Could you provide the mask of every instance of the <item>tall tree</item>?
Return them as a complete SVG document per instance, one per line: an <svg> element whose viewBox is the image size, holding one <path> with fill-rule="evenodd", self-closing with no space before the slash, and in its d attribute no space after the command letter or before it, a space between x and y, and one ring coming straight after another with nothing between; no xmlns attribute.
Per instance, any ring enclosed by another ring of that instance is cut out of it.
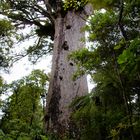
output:
<svg viewBox="0 0 140 140"><path fill-rule="evenodd" d="M35 32L39 37L38 45L35 46L28 49L26 54L22 55L25 56L33 52L38 53L40 49L47 47L42 43L49 35L54 42L53 49L52 71L51 74L50 84L47 98L46 117L45 116L46 122L46 130L50 131L57 134L62 135L70 128L69 119L70 111L68 107L71 102L75 97L80 96L87 94L88 90L87 89L87 85L86 76L83 76L77 80L73 81L72 77L76 70L76 66L73 62L68 60L67 58L70 53L85 46L85 44L81 41L85 36L84 32L81 31L81 28L85 26L87 16L92 12L89 6L85 6L87 1L80 0L82 1L77 0L67 1L69 0L62 1L64 0L33 0L29 1L21 0L23 1L17 0L16 1L10 0L1 0L1 9L0 13L8 17L13 22L15 26L19 28L23 28L27 25L34 25Z"/></svg>
<svg viewBox="0 0 140 140"><path fill-rule="evenodd" d="M76 68L76 66L73 62L68 60L68 56L71 52L81 48L86 45L80 41L85 36L84 32L81 32L81 28L85 26L85 20L86 16L83 10L81 10L75 11L73 8L69 10L65 13L63 13L63 9L61 5L60 6L60 1L56 1L56 5L57 17L55 20L54 50L53 51L53 61L51 77L49 90L47 100L47 114L46 119L47 123L46 125L47 129L52 130L56 133L63 134L68 131L68 128L70 128L69 119L70 111L68 107L73 99L78 96L82 96L86 94L87 94L88 90L87 89L86 77L84 76L80 78L75 81L73 81L72 77L75 72Z"/></svg>

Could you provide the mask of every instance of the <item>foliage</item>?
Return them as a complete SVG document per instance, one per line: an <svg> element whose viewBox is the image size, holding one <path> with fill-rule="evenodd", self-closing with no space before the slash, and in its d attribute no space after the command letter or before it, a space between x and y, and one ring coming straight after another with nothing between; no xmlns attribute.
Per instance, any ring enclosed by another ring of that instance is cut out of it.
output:
<svg viewBox="0 0 140 140"><path fill-rule="evenodd" d="M1 26L0 36L1 40L0 43L2 47L0 47L0 53L1 51L0 58L1 58L0 63L2 68L5 67L12 66L12 64L18 61L24 57L29 56L29 60L34 63L38 62L43 56L46 56L46 54L51 52L53 43L51 39L53 40L54 32L54 26L52 22L50 21L50 17L47 13L47 9L45 7L45 2L43 7L42 1L34 0L30 1L26 1L22 0L22 1L17 0L16 2L12 0L1 0L0 5L0 15L2 18L0 21L0 28ZM30 41L29 45L26 44L24 45L25 41ZM25 47L20 47L17 52L17 47L25 45L23 46ZM52 26L48 26L48 24L50 25Z"/></svg>
<svg viewBox="0 0 140 140"><path fill-rule="evenodd" d="M65 11L69 9L73 9L77 10L83 7L87 4L88 0L79 0L81 1L77 0L64 0L64 5L63 6Z"/></svg>
<svg viewBox="0 0 140 140"><path fill-rule="evenodd" d="M45 140L45 138L43 130L43 118L44 114L43 110L44 106L41 105L41 99L46 93L46 83L48 79L47 75L42 71L38 70L34 70L30 75L20 80L16 81L9 85L9 87L11 90L12 94L7 100L2 108L2 109L4 113L3 117L2 117L0 125L2 130L4 133L0 134L6 137L8 137L12 139L26 139L30 139L28 140L34 139L38 140L40 139Z"/></svg>
<svg viewBox="0 0 140 140"><path fill-rule="evenodd" d="M92 95L86 96L84 97L80 99L80 98L74 101L76 103L72 104L72 108L74 109L74 113L72 114L72 118L75 122L77 126L79 136L81 139L82 140L87 140L100 139L98 140L106 139L110 132L108 128L116 127L115 126L116 124L120 122L122 117L124 117L124 116L123 112L119 112L121 111L115 107L114 108L115 110L112 109L107 111L107 108L103 107L103 105L101 101L97 95L94 95L90 94Z"/></svg>
<svg viewBox="0 0 140 140"><path fill-rule="evenodd" d="M135 76L139 73L136 73L139 71L140 61L140 51L139 53L140 47L140 39L138 38L136 38L130 42L129 48L126 48L118 58L118 63L120 64L122 71L127 72L127 74L129 74Z"/></svg>
<svg viewBox="0 0 140 140"><path fill-rule="evenodd" d="M8 32L12 30L13 30L13 26L11 24L8 20L0 20L0 28L1 26L0 35L2 37L7 36L12 33Z"/></svg>
<svg viewBox="0 0 140 140"><path fill-rule="evenodd" d="M13 45L13 41L12 37L13 38L13 34L15 34L14 36L16 36L15 30L14 26L12 25L10 21L5 19L1 19L0 22L0 30L1 28L0 33L0 45L1 43L0 52L0 68L3 68L8 67L8 61L10 60L10 56L9 58L8 55L10 51L10 49Z"/></svg>
<svg viewBox="0 0 140 140"><path fill-rule="evenodd" d="M90 24L85 27L85 30L89 32L88 40L93 44L87 49L79 50L71 54L70 57L78 66L78 72L74 75L76 79L77 78L82 75L86 73L91 75L96 85L92 92L92 94L77 100L73 102L75 102L72 106L74 112L72 116L76 124L79 131L80 138L86 140L86 139L97 140L110 139L114 140L119 139L126 140L139 139L139 125L140 98L139 93L140 93L139 60L140 56L139 51L139 37L140 33L139 22L140 22L139 15L140 11L139 4L139 0L133 1L126 1L128 0L120 1L111 0L105 1L101 1L91 0L92 3L95 9L94 14L90 20ZM104 12L102 12L101 8L105 8Z"/></svg>

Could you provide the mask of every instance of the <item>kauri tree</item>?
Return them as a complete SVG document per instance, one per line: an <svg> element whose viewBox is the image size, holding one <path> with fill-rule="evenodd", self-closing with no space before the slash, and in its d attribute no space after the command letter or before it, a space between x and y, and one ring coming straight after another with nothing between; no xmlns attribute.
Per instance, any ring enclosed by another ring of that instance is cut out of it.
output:
<svg viewBox="0 0 140 140"><path fill-rule="evenodd" d="M27 35L21 38L24 39L30 38L31 35L38 37L38 44L30 47L29 47L23 55L20 54L20 56L35 55L40 56L46 53L49 47L50 47L50 43L47 43L49 37L53 42L53 50L52 69L49 89L47 99L46 114L45 118L46 124L46 130L57 135L62 136L70 129L70 124L71 124L69 119L70 113L69 105L74 98L78 96L82 96L88 93L87 86L86 76L83 76L78 79L74 81L72 77L76 70L76 64L72 61L68 60L68 55L72 52L85 46L85 43L81 41L85 36L81 29L85 26L88 15L91 14L91 9L89 5L87 5L87 1L80 0L74 0L70 1L66 0L25 0L1 0L0 8L0 13L9 19L18 31L19 30L23 29L29 26L33 29L30 35Z"/></svg>

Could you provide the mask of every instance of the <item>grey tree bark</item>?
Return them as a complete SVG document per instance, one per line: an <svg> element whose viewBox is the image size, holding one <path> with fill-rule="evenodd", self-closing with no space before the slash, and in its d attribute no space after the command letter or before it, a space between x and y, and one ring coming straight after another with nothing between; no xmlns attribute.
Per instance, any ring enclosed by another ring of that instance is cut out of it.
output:
<svg viewBox="0 0 140 140"><path fill-rule="evenodd" d="M59 13L57 17L55 20L55 27L54 46L53 55L51 76L49 88L47 99L46 116L46 130L50 131L52 133L62 135L68 131L69 131L69 127L70 119L69 119L71 111L69 107L70 104L74 98L85 95L88 93L88 89L86 76L83 76L79 78L75 81L73 81L72 77L76 70L76 66L73 61L68 60L68 55L72 52L81 48L85 47L85 43L81 42L81 39L85 37L85 33L81 31L81 28L85 26L86 22L84 19L86 17L85 12L79 11L75 12L73 9L72 11L68 11L64 17L60 14Z"/></svg>

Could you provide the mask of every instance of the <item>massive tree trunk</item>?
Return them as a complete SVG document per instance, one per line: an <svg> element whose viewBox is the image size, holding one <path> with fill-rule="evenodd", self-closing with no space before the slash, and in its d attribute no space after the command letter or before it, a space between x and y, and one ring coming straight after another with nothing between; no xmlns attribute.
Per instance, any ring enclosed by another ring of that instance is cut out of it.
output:
<svg viewBox="0 0 140 140"><path fill-rule="evenodd" d="M69 130L69 125L70 121L69 119L71 110L70 110L69 106L73 99L79 96L82 96L87 94L88 92L88 88L87 83L86 76L83 76L75 81L73 81L73 74L74 74L76 70L76 66L73 61L68 60L68 55L75 50L83 48L85 45L85 43L81 42L81 39L85 37L85 33L80 31L83 26L85 26L85 19L84 21L85 16L83 11L75 12L73 9L72 11L68 11L66 15L63 18L61 14L58 14L57 18L55 20L55 26L54 47L53 53L52 68L50 84L47 99L46 124L46 128L49 132L60 135L62 136L65 132Z"/></svg>

